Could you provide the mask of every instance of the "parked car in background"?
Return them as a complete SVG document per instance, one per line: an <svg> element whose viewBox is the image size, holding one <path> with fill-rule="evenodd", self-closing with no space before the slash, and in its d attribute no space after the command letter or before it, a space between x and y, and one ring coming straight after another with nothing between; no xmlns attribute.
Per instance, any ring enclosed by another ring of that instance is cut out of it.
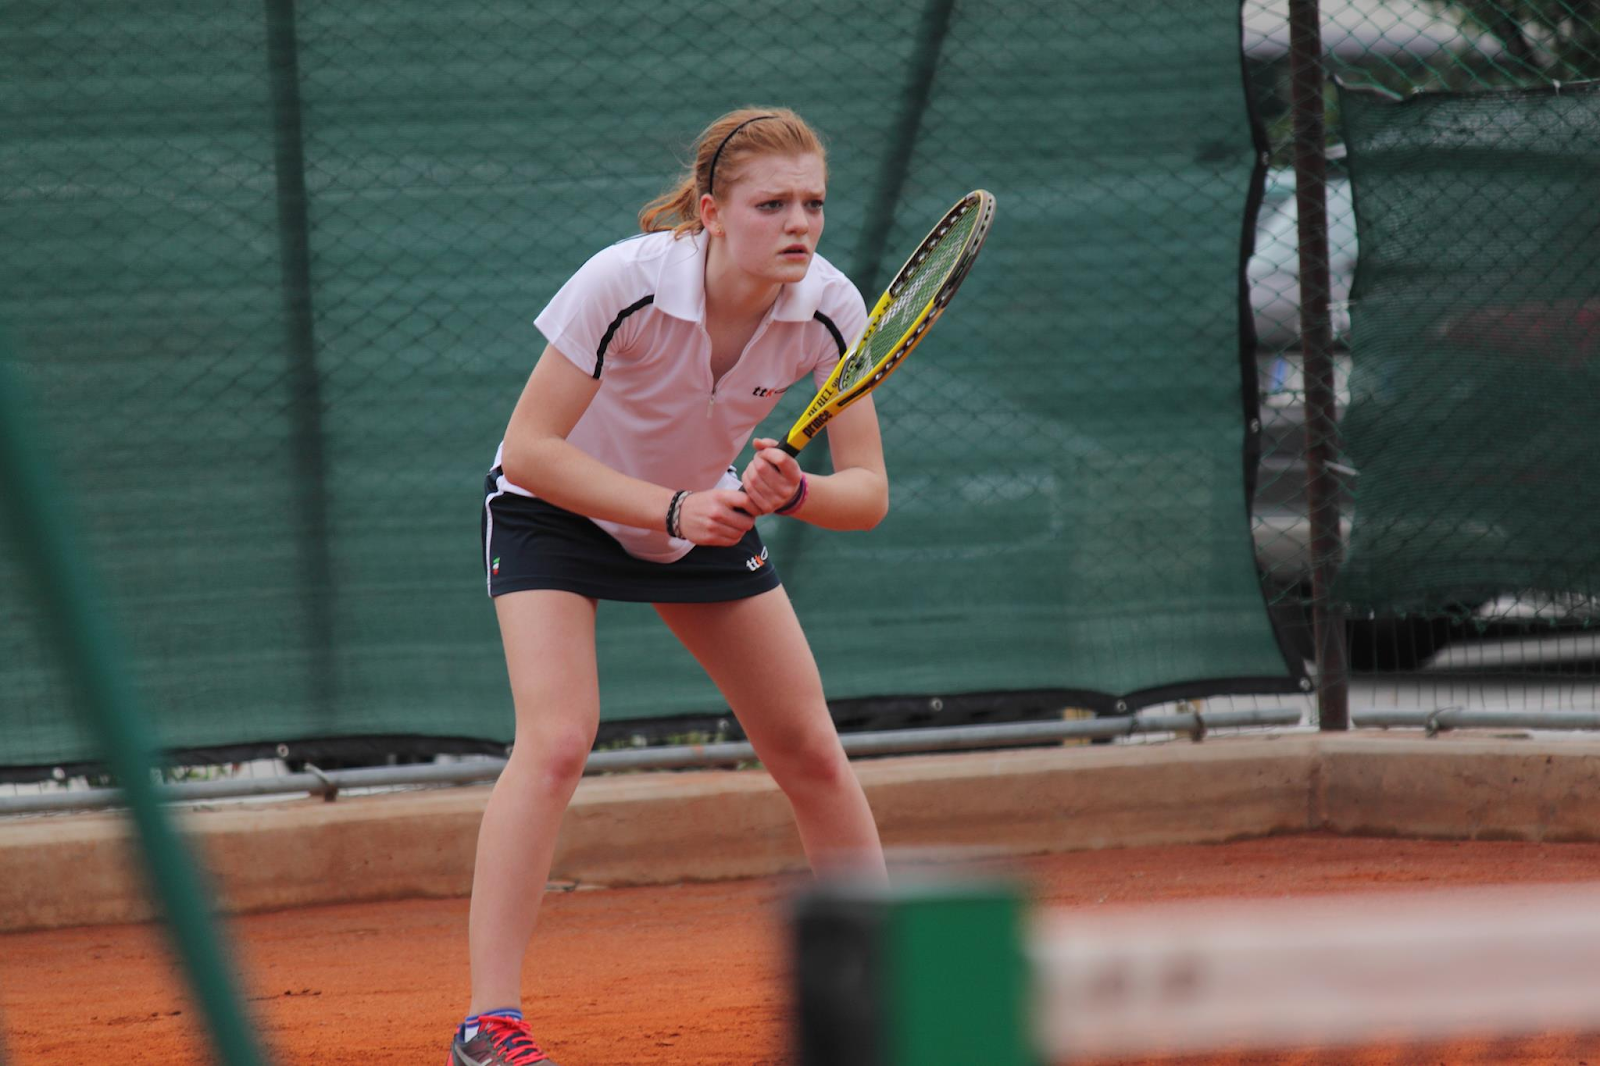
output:
<svg viewBox="0 0 1600 1066"><path fill-rule="evenodd" d="M1250 299L1259 348L1268 352L1299 347L1300 313L1300 276L1297 204L1293 171L1275 171L1269 178L1256 228L1256 246L1247 269ZM1341 344L1350 326L1348 302L1357 256L1357 242L1352 194L1348 177L1331 173L1325 188L1327 211L1330 278L1330 316L1334 341Z"/></svg>
<svg viewBox="0 0 1600 1066"><path fill-rule="evenodd" d="M1292 171L1276 171L1269 176L1256 229L1256 248L1246 270L1256 333L1262 438L1251 517L1256 556L1270 606L1303 657L1311 658L1309 619L1304 615L1310 588L1310 532L1306 497L1304 364L1299 331L1300 299L1297 212ZM1564 591L1522 590L1483 604L1461 605L1474 622L1468 627L1458 618L1421 616L1349 620L1347 656L1351 668L1365 672L1474 670L1514 662L1523 667L1600 663L1600 641L1586 634L1551 642L1546 635L1552 625L1589 629L1600 616L1600 599ZM1500 358L1558 358L1563 366L1576 367L1600 361L1600 297L1564 297L1520 303L1484 305L1444 319L1435 327L1440 337L1463 347L1482 346ZM1330 286L1336 416L1341 419L1350 402L1349 300L1358 247L1350 182L1335 172L1327 184ZM1352 505L1348 494L1341 500L1341 543L1348 543ZM1530 626L1544 635L1528 639Z"/></svg>
<svg viewBox="0 0 1600 1066"><path fill-rule="evenodd" d="M1256 226L1256 246L1246 270L1256 335L1261 427L1260 448L1252 510L1252 527L1257 561L1271 602L1296 603L1308 593L1310 577L1310 531L1306 498L1304 363L1300 342L1300 286L1298 214L1293 171L1277 168L1269 173ZM1336 171L1330 174L1326 188L1336 413L1341 416L1349 401L1350 357L1345 341L1351 324L1348 304L1358 248L1349 177Z"/></svg>

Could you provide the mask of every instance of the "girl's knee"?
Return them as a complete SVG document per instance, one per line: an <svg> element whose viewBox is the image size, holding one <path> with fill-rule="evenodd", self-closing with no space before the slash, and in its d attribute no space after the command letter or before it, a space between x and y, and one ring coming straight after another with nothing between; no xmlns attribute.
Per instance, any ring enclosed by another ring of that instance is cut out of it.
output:
<svg viewBox="0 0 1600 1066"><path fill-rule="evenodd" d="M570 792L582 775L595 738L594 730L575 728L541 731L516 739L507 769L517 768L519 773L550 789Z"/></svg>
<svg viewBox="0 0 1600 1066"><path fill-rule="evenodd" d="M777 783L787 792L797 790L830 792L840 787L854 782L854 776L841 746L835 736L830 734L800 742L766 762Z"/></svg>

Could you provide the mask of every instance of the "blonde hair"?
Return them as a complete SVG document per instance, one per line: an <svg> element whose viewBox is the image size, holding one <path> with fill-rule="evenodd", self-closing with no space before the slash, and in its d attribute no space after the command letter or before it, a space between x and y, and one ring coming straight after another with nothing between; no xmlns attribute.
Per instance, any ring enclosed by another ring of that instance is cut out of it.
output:
<svg viewBox="0 0 1600 1066"><path fill-rule="evenodd" d="M644 206L638 215L642 232L672 231L676 237L704 228L698 212L701 195L728 188L738 181L744 165L754 158L772 154L789 155L814 154L822 159L826 176L826 152L820 137L798 114L788 108L742 108L727 113L710 124L696 139L690 165L674 185Z"/></svg>

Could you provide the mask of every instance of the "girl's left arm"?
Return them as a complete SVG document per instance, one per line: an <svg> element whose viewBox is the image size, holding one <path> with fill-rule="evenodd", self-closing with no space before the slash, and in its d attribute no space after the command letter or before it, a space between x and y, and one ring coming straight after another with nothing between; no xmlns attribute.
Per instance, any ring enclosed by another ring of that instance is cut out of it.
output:
<svg viewBox="0 0 1600 1066"><path fill-rule="evenodd" d="M826 424L835 473L827 475L806 475L805 497L789 515L827 529L864 530L873 528L886 516L889 505L888 481L877 417L870 394L850 405ZM758 453L745 472L743 482L748 499L764 513L778 510L798 492L802 472L795 458L778 448L775 440L764 438L753 441Z"/></svg>

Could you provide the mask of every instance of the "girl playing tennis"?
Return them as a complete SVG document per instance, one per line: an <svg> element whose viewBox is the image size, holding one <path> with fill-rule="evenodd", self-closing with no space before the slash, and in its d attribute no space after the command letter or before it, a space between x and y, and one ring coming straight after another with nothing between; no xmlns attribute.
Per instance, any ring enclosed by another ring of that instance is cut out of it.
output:
<svg viewBox="0 0 1600 1066"><path fill-rule="evenodd" d="M712 123L698 139L689 173L639 214L643 234L597 253L565 284L535 321L548 342L516 406L488 481L483 523L485 565L504 645L517 720L514 749L486 807L478 841L470 915L471 1006L452 1044L452 1066L548 1063L520 1012L522 964L536 921L562 815L579 780L600 721L594 619L601 599L649 602L713 680L792 808L812 870L884 873L884 862L873 817L836 734L807 642L751 517L775 512L830 529L870 529L886 515L889 493L876 416L867 396L827 424L835 473L809 476L771 439L755 439L756 455L742 473L730 465L784 390L810 375L818 388L866 322L866 308L853 284L815 252L825 221L826 155L815 132L789 109L736 110Z"/></svg>

